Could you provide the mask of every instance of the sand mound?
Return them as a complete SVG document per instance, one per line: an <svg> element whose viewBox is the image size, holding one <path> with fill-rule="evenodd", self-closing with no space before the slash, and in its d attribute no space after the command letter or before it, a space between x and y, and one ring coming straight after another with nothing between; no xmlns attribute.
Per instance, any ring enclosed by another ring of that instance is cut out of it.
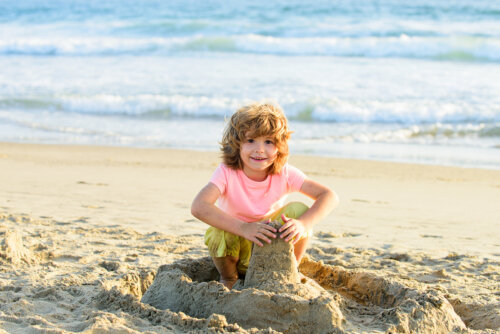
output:
<svg viewBox="0 0 500 334"><path fill-rule="evenodd" d="M31 251L24 246L21 233L14 231L6 231L3 239L0 243L0 260L4 260L5 262L17 265L24 263L27 264L32 264L36 262L36 260Z"/></svg>
<svg viewBox="0 0 500 334"><path fill-rule="evenodd" d="M446 298L437 291L433 290L425 291L410 288L398 282L369 273L361 271L347 270L341 267L325 265L320 262L312 261L306 258L302 262L300 266L301 272L316 281L326 289L338 292L345 298L346 305L350 310L350 316L346 316L353 327L359 329L356 324L362 323L362 318L375 315L375 320L371 325L381 329L401 333L445 333L465 329L465 325Z"/></svg>
<svg viewBox="0 0 500 334"><path fill-rule="evenodd" d="M269 245L254 248L245 281L236 285L231 291L216 281L218 275L210 258L182 261L160 267L154 282L142 298L142 302L163 310L168 309L174 312L183 312L196 318L207 318L214 314L223 314L229 322L236 323L244 328L256 327L263 328L271 327L284 333L329 333L349 331L379 330L403 333L447 333L451 331L465 329L465 325L447 300L436 291L422 291L409 288L397 282L364 272L346 270L305 259L300 266L301 272L313 279L300 282L292 246L278 238Z"/></svg>
<svg viewBox="0 0 500 334"><path fill-rule="evenodd" d="M244 288L254 288L267 291L278 292L287 292L296 293L302 290L296 285L301 282L297 268L297 263L293 251L293 246L278 238L269 245L265 247L254 247L245 279L244 284Z"/></svg>
<svg viewBox="0 0 500 334"><path fill-rule="evenodd" d="M133 296L129 294L123 294L116 287L110 290L104 290L94 298L94 304L99 310L126 312L135 318L148 320L148 322L159 327L152 330L159 330L164 333L166 328L168 332L184 332L188 331L191 333L213 333L230 332L260 334L271 334L278 333L270 328L263 330L253 328L247 331L242 328L237 324L229 324L225 316L218 314L211 314L205 319L201 319L187 315L181 312L177 313L170 310L163 310L141 303ZM102 324L97 322L90 328L98 332L100 328L105 332L109 331L109 323ZM114 326L116 322L111 323Z"/></svg>
<svg viewBox="0 0 500 334"><path fill-rule="evenodd" d="M269 245L254 248L244 284L238 283L231 291L213 279L219 278L210 258L193 261L185 261L161 267L154 282L142 298L142 302L149 304L161 309L168 309L174 312L183 312L195 317L207 318L213 314L223 314L229 322L236 323L245 328L271 328L286 333L328 333L339 332L344 318L338 307L338 298L324 291L320 286L312 284L301 284L298 273L292 246L278 238Z"/></svg>
<svg viewBox="0 0 500 334"><path fill-rule="evenodd" d="M467 326L468 327L474 329L496 329L500 328L500 304L494 305L475 303L466 303L457 298L449 300L453 306L455 311L462 319Z"/></svg>

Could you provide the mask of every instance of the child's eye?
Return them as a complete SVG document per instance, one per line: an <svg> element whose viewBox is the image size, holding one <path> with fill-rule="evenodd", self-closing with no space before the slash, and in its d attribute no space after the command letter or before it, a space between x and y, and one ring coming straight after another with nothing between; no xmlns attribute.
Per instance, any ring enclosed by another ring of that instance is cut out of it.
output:
<svg viewBox="0 0 500 334"><path fill-rule="evenodd" d="M254 139L248 139L247 142L252 143L254 142Z"/></svg>
<svg viewBox="0 0 500 334"><path fill-rule="evenodd" d="M271 140L266 140L265 143L268 144L273 144L275 143Z"/></svg>

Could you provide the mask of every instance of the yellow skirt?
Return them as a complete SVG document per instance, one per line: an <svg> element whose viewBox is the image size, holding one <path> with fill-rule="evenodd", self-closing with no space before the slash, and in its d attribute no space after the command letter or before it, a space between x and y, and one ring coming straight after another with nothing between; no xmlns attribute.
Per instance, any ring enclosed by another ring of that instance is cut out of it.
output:
<svg viewBox="0 0 500 334"><path fill-rule="evenodd" d="M238 272L243 274L247 271L252 249L252 242L244 238L223 230L213 227L209 227L205 234L205 243L208 247L210 255L213 257L233 256L239 259L237 266ZM282 213L289 218L298 218L309 209L306 205L300 202L293 202L286 205L271 215L269 219L279 221L283 225L284 223L281 218ZM301 238L310 237L312 234L312 230L308 230Z"/></svg>

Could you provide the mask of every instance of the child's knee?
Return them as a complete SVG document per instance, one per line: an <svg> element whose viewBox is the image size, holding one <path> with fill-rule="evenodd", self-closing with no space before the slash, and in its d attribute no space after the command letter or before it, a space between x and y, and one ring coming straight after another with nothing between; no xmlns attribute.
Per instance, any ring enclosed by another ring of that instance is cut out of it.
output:
<svg viewBox="0 0 500 334"><path fill-rule="evenodd" d="M281 213L285 215L286 217L295 219L298 218L308 210L309 208L308 206L301 202L290 202L284 206ZM279 218L281 219L281 214Z"/></svg>

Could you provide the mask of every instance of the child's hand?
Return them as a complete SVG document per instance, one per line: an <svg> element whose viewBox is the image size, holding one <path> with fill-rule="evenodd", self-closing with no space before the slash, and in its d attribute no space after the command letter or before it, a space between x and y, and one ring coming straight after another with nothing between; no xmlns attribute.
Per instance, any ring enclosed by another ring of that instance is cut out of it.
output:
<svg viewBox="0 0 500 334"><path fill-rule="evenodd" d="M277 230L268 224L271 220L264 220L266 221L261 221L253 223L246 223L241 226L242 231L241 235L248 240L250 240L262 248L263 244L259 239L271 244L271 240L267 237L273 238L277 238L275 234Z"/></svg>
<svg viewBox="0 0 500 334"><path fill-rule="evenodd" d="M285 232L281 234L281 238L285 238L286 243L291 241L293 245L298 242L302 236L306 231L304 224L300 220L289 218L282 214L281 217L284 223L283 227L280 227L279 232Z"/></svg>

